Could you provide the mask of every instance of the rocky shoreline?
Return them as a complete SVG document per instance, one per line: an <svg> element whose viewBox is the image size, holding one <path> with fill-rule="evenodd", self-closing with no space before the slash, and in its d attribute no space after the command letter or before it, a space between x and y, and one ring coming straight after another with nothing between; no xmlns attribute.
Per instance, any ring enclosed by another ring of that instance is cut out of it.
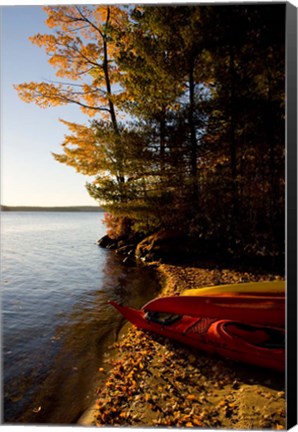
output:
<svg viewBox="0 0 298 432"><path fill-rule="evenodd" d="M196 251L196 247L189 238L182 233L173 232L172 230L161 230L146 237L135 235L131 237L114 239L108 235L103 236L97 243L99 247L115 251L117 254L125 256L123 263L126 264L126 258L128 258L132 261L135 260L145 262L147 263L171 259L176 258L180 259L183 257L188 257Z"/></svg>
<svg viewBox="0 0 298 432"><path fill-rule="evenodd" d="M237 363L203 353L166 339L144 332L126 324L124 329L114 347L114 355L108 361L107 367L100 368L101 384L97 391L97 401L80 420L78 424L91 426L186 427L229 429L286 429L285 375L267 370ZM192 261L186 264L177 265L154 262L148 264L156 267L162 286L161 295L177 294L186 289L220 284L279 279L284 278L277 274L236 270L229 268L220 268L211 263L203 265L199 262Z"/></svg>

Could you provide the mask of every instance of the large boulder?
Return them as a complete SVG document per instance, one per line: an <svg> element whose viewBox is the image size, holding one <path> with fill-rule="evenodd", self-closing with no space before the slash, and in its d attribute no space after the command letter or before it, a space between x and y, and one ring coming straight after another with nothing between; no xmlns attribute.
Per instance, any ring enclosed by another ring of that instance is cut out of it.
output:
<svg viewBox="0 0 298 432"><path fill-rule="evenodd" d="M169 230L163 230L158 232L147 237L138 244L136 248L135 255L137 259L141 259L145 261L151 261L161 259L172 258L187 254L189 251L189 246L187 237L183 233L176 232Z"/></svg>

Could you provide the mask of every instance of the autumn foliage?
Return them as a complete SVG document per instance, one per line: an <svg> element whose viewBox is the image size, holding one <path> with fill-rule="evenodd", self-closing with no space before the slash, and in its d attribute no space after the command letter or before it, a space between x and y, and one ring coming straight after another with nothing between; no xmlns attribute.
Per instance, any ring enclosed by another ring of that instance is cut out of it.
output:
<svg viewBox="0 0 298 432"><path fill-rule="evenodd" d="M121 221L133 221L132 226L148 233L164 228L176 229L206 245L206 249L240 257L245 255L279 257L284 255L284 202L285 180L284 160L285 142L284 129L285 107L285 5L242 5L135 6L50 6L44 8L48 16L46 23L51 30L48 34L32 36L32 43L44 49L48 55L50 64L56 69L57 82L25 83L16 86L19 95L25 102L33 102L44 108L59 105L76 104L91 120L84 125L63 121L70 131L62 144L62 153L53 155L56 159L93 178L87 186L89 193L111 213L110 224L116 232L121 231Z"/></svg>

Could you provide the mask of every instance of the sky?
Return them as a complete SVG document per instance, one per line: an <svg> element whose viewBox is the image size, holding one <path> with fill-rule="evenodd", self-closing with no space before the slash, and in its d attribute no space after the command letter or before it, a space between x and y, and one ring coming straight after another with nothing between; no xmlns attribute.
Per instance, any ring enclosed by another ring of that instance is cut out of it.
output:
<svg viewBox="0 0 298 432"><path fill-rule="evenodd" d="M85 187L86 182L92 179L77 173L74 169L54 160L51 152L61 153L61 144L65 135L68 131L67 127L59 122L59 118L80 123L88 123L88 119L75 105L45 109L40 108L33 104L28 104L20 100L12 85L24 82L34 81L55 80L55 70L48 64L47 57L42 48L36 47L27 38L37 33L46 33L50 30L44 23L46 15L40 6L8 6L1 6L1 205L52 206L90 205L97 205L96 201L90 197Z"/></svg>

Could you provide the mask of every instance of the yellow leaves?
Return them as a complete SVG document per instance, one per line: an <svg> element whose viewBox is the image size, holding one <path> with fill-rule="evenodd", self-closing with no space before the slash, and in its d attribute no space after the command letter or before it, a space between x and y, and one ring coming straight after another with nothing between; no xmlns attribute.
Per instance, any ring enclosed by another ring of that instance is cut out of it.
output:
<svg viewBox="0 0 298 432"><path fill-rule="evenodd" d="M38 46L39 47L45 47L47 53L54 52L56 52L55 51L57 47L57 41L54 35L50 34L47 34L43 35L39 33L31 37L29 37L29 39L33 44Z"/></svg>
<svg viewBox="0 0 298 432"><path fill-rule="evenodd" d="M107 94L107 88L119 82L120 75L113 61L116 47L111 38L106 38L109 27L105 24L117 22L119 26L119 20L125 20L126 12L115 6L94 6L75 5L71 6L48 6L43 8L47 15L46 25L56 30L50 34L37 34L29 39L37 46L43 48L49 57L49 62L56 70L56 76L70 81L59 84L55 84L43 82L39 83L25 83L15 87L18 92L20 98L26 102L34 102L40 107L45 108L73 103L79 105L81 110L91 118L100 113L102 120L110 121L109 102L116 103L111 94ZM109 74L104 73L104 68Z"/></svg>
<svg viewBox="0 0 298 432"><path fill-rule="evenodd" d="M103 106L107 105L107 97L106 97L104 92L103 91L101 92L92 85L84 84L82 86L82 98L88 106L88 107L92 107ZM93 116L93 113L90 113L90 116Z"/></svg>
<svg viewBox="0 0 298 432"><path fill-rule="evenodd" d="M88 175L92 175L98 173L98 157L99 157L96 137L93 129L85 125L67 122L63 120L59 120L67 126L71 133L71 134L66 135L63 143L64 155L60 155L54 154L55 159L60 162L75 167L78 171Z"/></svg>
<svg viewBox="0 0 298 432"><path fill-rule="evenodd" d="M131 372L127 375L127 379L132 379L132 378L134 374L134 370L130 371Z"/></svg>
<svg viewBox="0 0 298 432"><path fill-rule="evenodd" d="M101 23L101 24L106 22L108 15L108 7L106 6L101 5L95 7L94 14L93 14L96 21Z"/></svg>
<svg viewBox="0 0 298 432"><path fill-rule="evenodd" d="M54 35L52 34L46 34L44 35L38 34L30 38L31 42L36 45L45 49L45 51L50 57L48 61L52 66L58 69L55 75L62 77L68 77L77 80L84 67L86 68L86 63L88 63L88 57L84 57L81 51L83 45L80 39L74 35L69 35L59 32Z"/></svg>
<svg viewBox="0 0 298 432"><path fill-rule="evenodd" d="M131 380L131 384L130 388L132 389L136 388L137 384L137 382L133 379Z"/></svg>
<svg viewBox="0 0 298 432"><path fill-rule="evenodd" d="M144 397L146 402L147 402L151 399L151 395L147 393L144 395Z"/></svg>
<svg viewBox="0 0 298 432"><path fill-rule="evenodd" d="M86 112L91 118L95 115L98 109L105 108L107 107L107 99L104 92L102 92L98 89L86 84L78 87L78 90L70 85L47 83L43 82L39 83L33 82L13 86L18 91L18 96L24 101L28 103L33 102L41 108L45 108L64 105L71 103L78 104L84 112ZM56 55L52 62L64 62L65 60ZM67 73L67 76L71 77L73 73Z"/></svg>
<svg viewBox="0 0 298 432"><path fill-rule="evenodd" d="M60 78L66 78L71 80L70 84L28 83L16 87L20 97L26 102L33 102L42 108L73 103L80 105L81 110L90 117L94 117L100 108L102 120L110 120L110 113L104 110L108 105L108 98L106 93L107 85L106 76L103 72L104 64L108 59L104 58L102 29L93 26L92 22L94 18L91 7L87 8L83 7L49 7L45 8L49 17L47 22L52 26L61 28L55 34L45 35L38 34L30 38L31 42L40 47L44 48L49 57L49 62L56 70L56 75ZM109 80L112 85L119 80L119 75L115 68L109 63ZM107 47L109 55L113 56L115 45L109 40ZM73 81L81 81L83 85L73 85ZM78 19L81 27L75 27ZM81 19L87 24L82 25ZM88 32L85 26L90 27ZM106 12L106 7L101 9Z"/></svg>
<svg viewBox="0 0 298 432"><path fill-rule="evenodd" d="M112 23L118 22L119 17L126 15L124 11L117 7L105 5L97 6L71 5L73 6L51 6L43 8L48 16L45 22L49 28L56 28L64 32L79 34L85 39L99 40L105 33L105 26L107 22Z"/></svg>
<svg viewBox="0 0 298 432"><path fill-rule="evenodd" d="M59 22L60 24L61 19L63 16L63 9L61 8L57 8L49 6L45 7L43 7L43 9L48 15L48 17L45 22L48 27L52 28L58 25Z"/></svg>
<svg viewBox="0 0 298 432"><path fill-rule="evenodd" d="M24 101L28 103L32 102L36 103L39 107L44 108L67 104L66 100L62 96L62 86L46 83L41 83L31 82L14 86L18 93L18 96Z"/></svg>
<svg viewBox="0 0 298 432"><path fill-rule="evenodd" d="M66 57L62 55L56 54L57 55L53 55L48 61L51 65L55 67L59 66L59 67L64 69L67 67L68 63L68 61ZM61 75L61 72L60 73ZM63 74L64 76L64 73Z"/></svg>
<svg viewBox="0 0 298 432"><path fill-rule="evenodd" d="M190 394L186 396L187 400L193 401L197 399L197 398L194 394Z"/></svg>
<svg viewBox="0 0 298 432"><path fill-rule="evenodd" d="M196 426L202 427L203 425L203 424L199 417L198 416L194 416L192 419L192 421L195 427Z"/></svg>
<svg viewBox="0 0 298 432"><path fill-rule="evenodd" d="M92 61L96 62L97 61L101 51L99 44L91 43L90 43L86 45L82 45L80 50L80 54L83 58L88 59L89 62Z"/></svg>
<svg viewBox="0 0 298 432"><path fill-rule="evenodd" d="M116 6L111 5L109 6L99 5L94 7L93 16L96 22L102 24L100 25L104 25L107 23L120 25L124 23L124 20L127 15L125 11L122 9Z"/></svg>
<svg viewBox="0 0 298 432"><path fill-rule="evenodd" d="M42 8L47 14L48 16L45 22L47 26L51 28L55 28L55 27L59 28L63 31L70 31L81 28L82 22L78 21L81 18L80 11L88 16L88 8L82 6L79 8L75 6L48 6Z"/></svg>

